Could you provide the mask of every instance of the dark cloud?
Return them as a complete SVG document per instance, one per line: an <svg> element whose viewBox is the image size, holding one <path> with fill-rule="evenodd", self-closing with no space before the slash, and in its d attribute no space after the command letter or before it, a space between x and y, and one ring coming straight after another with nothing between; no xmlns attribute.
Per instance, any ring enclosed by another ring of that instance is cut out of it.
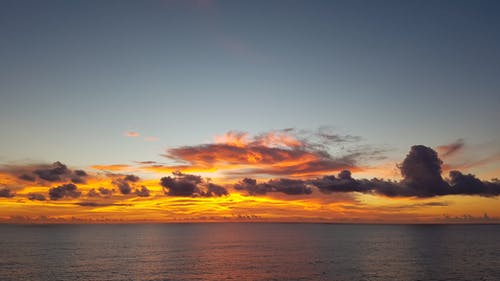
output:
<svg viewBox="0 0 500 281"><path fill-rule="evenodd" d="M13 197L16 195L8 188L0 188L0 197L9 198Z"/></svg>
<svg viewBox="0 0 500 281"><path fill-rule="evenodd" d="M29 193L28 195L28 199L34 201L34 200L39 201L45 201L46 199L45 195L44 195L40 193Z"/></svg>
<svg viewBox="0 0 500 281"><path fill-rule="evenodd" d="M99 187L98 190L97 190L93 188L88 191L87 196L88 197L94 198L95 197L110 197L112 194L112 190L101 187Z"/></svg>
<svg viewBox="0 0 500 281"><path fill-rule="evenodd" d="M69 183L71 184L64 184L56 187L49 190L49 195L51 200L57 200L66 197L74 198L78 198L81 194L81 192L77 190L77 186L74 184Z"/></svg>
<svg viewBox="0 0 500 281"><path fill-rule="evenodd" d="M180 173L175 173L173 178L170 176L161 178L160 183L164 190L166 195L173 196L192 196L200 193L198 186L202 181L200 176L189 175Z"/></svg>
<svg viewBox="0 0 500 281"><path fill-rule="evenodd" d="M131 193L133 187L133 183L135 183L139 181L141 179L137 176L133 175L125 175L125 176L121 178L117 178L112 181L113 184L118 187L119 191L123 194L126 195Z"/></svg>
<svg viewBox="0 0 500 281"><path fill-rule="evenodd" d="M113 184L117 186L120 192L125 195L130 194L132 189L130 185L127 181L125 181L122 179L118 179L113 181Z"/></svg>
<svg viewBox="0 0 500 281"><path fill-rule="evenodd" d="M401 173L404 179L404 184L413 191L416 196L423 197L428 197L438 195L444 195L449 193L449 185L445 182L441 176L441 168L442 162L438 157L437 153L431 148L421 145L416 145L411 147L410 151L400 166Z"/></svg>
<svg viewBox="0 0 500 281"><path fill-rule="evenodd" d="M69 169L66 165L58 161L51 164L39 164L19 166L3 166L1 170L0 170L16 177L24 181L35 182L38 178L40 184L46 184L46 182L62 182L85 183L85 179L88 175L85 171L81 170L77 170L73 171Z"/></svg>
<svg viewBox="0 0 500 281"><path fill-rule="evenodd" d="M337 177L333 175L325 176L320 179L312 180L311 183L315 186L321 191L325 193L338 192L366 192L368 187L361 182L352 178L351 176L351 172L347 170L342 170Z"/></svg>
<svg viewBox="0 0 500 281"><path fill-rule="evenodd" d="M257 180L249 178L245 178L238 183L233 186L237 190L244 190L248 192L248 194L253 195L262 195L267 193L268 192L272 191L270 187L268 185L264 184L257 184Z"/></svg>
<svg viewBox="0 0 500 281"><path fill-rule="evenodd" d="M112 196L113 190L104 188L105 187L100 187L98 190L100 194L101 195L107 197Z"/></svg>
<svg viewBox="0 0 500 281"><path fill-rule="evenodd" d="M89 175L85 172L86 171L81 170L76 170L75 169L74 174L79 177L85 177Z"/></svg>
<svg viewBox="0 0 500 281"><path fill-rule="evenodd" d="M93 188L92 189L88 191L87 196L88 197L98 197L100 196L98 192Z"/></svg>
<svg viewBox="0 0 500 281"><path fill-rule="evenodd" d="M379 179L373 179L369 180L365 179L357 180L352 178L349 171L342 171L337 177L333 176L327 176L314 180L310 181L312 185L316 186L319 190L326 193L335 192L355 192L379 194L390 197L429 197L445 195L469 195L492 196L500 195L500 182L496 181L491 182L478 180L474 175L465 175L457 171L450 172L450 181L448 182L443 179L441 175L441 168L442 162L438 157L436 152L427 146L417 145L412 147L410 151L404 160L399 166L404 180L398 182Z"/></svg>
<svg viewBox="0 0 500 281"><path fill-rule="evenodd" d="M99 202L92 202L82 201L84 202L78 202L73 204L84 207L99 207L116 206L132 206L132 204L111 203Z"/></svg>
<svg viewBox="0 0 500 281"><path fill-rule="evenodd" d="M125 181L134 182L136 182L140 180L141 179L137 176L133 175L126 175L124 178Z"/></svg>
<svg viewBox="0 0 500 281"><path fill-rule="evenodd" d="M136 161L134 162L139 164L146 165L150 165L158 163L155 161Z"/></svg>
<svg viewBox="0 0 500 281"><path fill-rule="evenodd" d="M219 185L217 185L212 183L208 183L207 188L207 192L206 190L205 196L212 197L218 197L228 195L228 193L227 189Z"/></svg>
<svg viewBox="0 0 500 281"><path fill-rule="evenodd" d="M36 179L36 177L32 175L24 174L21 175L17 178L27 181L34 182Z"/></svg>
<svg viewBox="0 0 500 281"><path fill-rule="evenodd" d="M500 182L497 180L491 182L487 181L482 181L477 178L471 174L463 174L458 171L450 171L450 182L452 189L451 194L457 194L480 195L489 197L490 196L495 196L500 195Z"/></svg>
<svg viewBox="0 0 500 281"><path fill-rule="evenodd" d="M166 195L173 196L222 196L228 194L227 190L223 187L218 185L213 184L203 180L202 177L194 175L186 174L179 172L174 172L172 177L170 176L161 178L160 183L163 188Z"/></svg>
<svg viewBox="0 0 500 281"><path fill-rule="evenodd" d="M71 180L71 182L77 184L81 184L86 183L85 179L82 177L73 177Z"/></svg>
<svg viewBox="0 0 500 281"><path fill-rule="evenodd" d="M307 186L305 182L301 180L287 179L273 179L263 183L259 183L254 179L249 178L245 178L233 187L237 190L243 190L247 191L251 195L263 195L269 192L280 192L289 195L296 195L311 194L312 192L311 188Z"/></svg>
<svg viewBox="0 0 500 281"><path fill-rule="evenodd" d="M140 197L148 197L150 196L150 192L148 188L145 186L141 186L141 188L135 190L135 194Z"/></svg>
<svg viewBox="0 0 500 281"><path fill-rule="evenodd" d="M58 161L52 164L52 165L45 168L41 168L33 171L34 174L38 175L38 177L44 180L53 182L65 180L64 179L65 176L71 174L70 170L67 167L67 166Z"/></svg>
<svg viewBox="0 0 500 281"><path fill-rule="evenodd" d="M392 207L389 208L398 209L412 209L416 208L435 207L446 207L450 205L446 202L428 202L424 203L419 203L409 204Z"/></svg>

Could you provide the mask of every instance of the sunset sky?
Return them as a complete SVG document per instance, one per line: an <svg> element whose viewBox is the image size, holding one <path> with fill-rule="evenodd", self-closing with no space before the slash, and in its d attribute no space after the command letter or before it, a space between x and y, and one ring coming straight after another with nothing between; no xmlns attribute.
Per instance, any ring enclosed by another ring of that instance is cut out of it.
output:
<svg viewBox="0 0 500 281"><path fill-rule="evenodd" d="M500 94L500 3L493 1L93 1L2 1L0 2L0 222L127 222L218 221L425 222L500 222Z"/></svg>

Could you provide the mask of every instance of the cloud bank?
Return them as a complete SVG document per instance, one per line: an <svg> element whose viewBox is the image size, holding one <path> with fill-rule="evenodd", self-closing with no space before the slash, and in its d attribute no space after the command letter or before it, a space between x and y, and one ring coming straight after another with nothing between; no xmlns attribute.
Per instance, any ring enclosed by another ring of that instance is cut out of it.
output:
<svg viewBox="0 0 500 281"><path fill-rule="evenodd" d="M442 162L438 157L436 151L428 147L421 145L411 146L410 151L404 160L399 166L404 180L398 182L379 179L373 179L369 180L365 179L359 180L352 178L349 171L342 171L337 177L328 175L310 182L323 192L327 193L332 192L353 192L370 193L393 197L430 197L448 195L476 195L489 197L500 195L500 181L495 181L491 182L487 181L482 181L470 174L465 175L458 171L450 171L450 181L445 181L441 175L441 168Z"/></svg>
<svg viewBox="0 0 500 281"><path fill-rule="evenodd" d="M229 195L231 191L252 196L263 196L273 192L292 196L313 194L318 191L324 194L357 192L392 197L409 197L424 198L449 195L475 195L489 197L500 195L500 184L498 180L484 181L471 174L465 174L457 170L451 170L446 178L442 177L443 163L440 157L449 157L459 152L465 146L462 139L451 144L437 147L437 152L429 147L421 145L413 146L398 167L403 179L399 181L388 180L380 178L366 179L358 179L352 176L360 169L360 161L372 157L380 157L380 151L358 145L361 138L355 136L335 134L327 130L320 130L316 132L298 132L292 129L286 129L253 136L243 132L231 132L215 138L214 143L172 148L167 151L166 157L179 163L175 165L163 165L150 161L136 162L140 167L173 173L156 181L165 196L180 197L217 197ZM101 166L109 172L102 174L77 169L73 170L60 162L49 164L36 164L20 166L0 166L1 180L0 198L13 198L25 186L49 186L48 193L39 192L21 193L24 197L32 201L75 199L80 197L82 193L77 185L84 185L85 198L99 199L140 197L145 199L152 196L155 192L148 187L150 183L133 174L116 174L112 172L128 170L132 166L122 165ZM222 176L230 176L235 184L218 185L195 173L188 173L183 170L192 168L212 172L222 170ZM89 182L107 181L112 187L87 187ZM331 147L337 149L333 154ZM265 180L259 180L264 175Z"/></svg>

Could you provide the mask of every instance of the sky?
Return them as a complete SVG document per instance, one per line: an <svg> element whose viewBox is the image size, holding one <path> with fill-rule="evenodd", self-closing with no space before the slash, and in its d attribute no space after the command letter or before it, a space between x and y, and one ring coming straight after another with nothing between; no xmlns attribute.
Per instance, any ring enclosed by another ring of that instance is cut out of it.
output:
<svg viewBox="0 0 500 281"><path fill-rule="evenodd" d="M495 1L57 1L20 1L0 2L0 133L0 220L13 222L94 221L201 221L240 220L366 222L446 222L499 221L500 167L500 61L499 4Z"/></svg>

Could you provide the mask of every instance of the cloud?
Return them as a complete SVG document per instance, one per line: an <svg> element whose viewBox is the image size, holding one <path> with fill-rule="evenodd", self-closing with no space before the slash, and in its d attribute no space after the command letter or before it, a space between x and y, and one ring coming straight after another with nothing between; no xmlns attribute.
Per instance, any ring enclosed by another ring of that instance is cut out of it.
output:
<svg viewBox="0 0 500 281"><path fill-rule="evenodd" d="M480 180L471 174L463 174L459 171L450 171L450 182L452 189L452 194L456 194L479 195L488 197L500 195L500 181L497 180L492 182L484 181L484 182Z"/></svg>
<svg viewBox="0 0 500 281"><path fill-rule="evenodd" d="M229 194L226 188L223 187L219 185L211 183L208 183L206 192L204 195L208 197L217 197L224 196Z"/></svg>
<svg viewBox="0 0 500 281"><path fill-rule="evenodd" d="M174 172L172 177L170 176L161 178L160 184L164 189L165 194L171 196L182 196L186 197L199 196L207 197L228 195L228 192L224 187L205 181L202 177L194 175L186 174L179 172Z"/></svg>
<svg viewBox="0 0 500 281"><path fill-rule="evenodd" d="M155 142L159 140L159 138L157 137L148 136L150 137L145 137L144 140L150 142Z"/></svg>
<svg viewBox="0 0 500 281"><path fill-rule="evenodd" d="M87 197L100 197L99 193L93 188L91 189L87 192Z"/></svg>
<svg viewBox="0 0 500 281"><path fill-rule="evenodd" d="M135 183L139 181L141 179L137 176L133 175L125 175L124 177L115 179L111 182L116 186L117 186L120 192L125 195L130 194L132 190L132 186L131 183Z"/></svg>
<svg viewBox="0 0 500 281"><path fill-rule="evenodd" d="M90 198L97 197L111 197L113 192L113 190L104 188L105 187L100 187L96 190L95 188L90 189L87 194L87 197L92 197Z"/></svg>
<svg viewBox="0 0 500 281"><path fill-rule="evenodd" d="M410 151L400 166L401 173L404 179L404 184L414 192L417 196L424 197L439 195L444 195L448 193L449 186L443 179L441 176L441 168L442 162L438 157L437 153L431 148L421 145L416 145L411 147Z"/></svg>
<svg viewBox="0 0 500 281"><path fill-rule="evenodd" d="M36 177L32 175L24 174L23 174L18 177L19 179L27 181L32 182L36 181Z"/></svg>
<svg viewBox="0 0 500 281"><path fill-rule="evenodd" d="M180 173L174 173L175 177L162 177L160 181L161 186L164 187L165 193L170 196L192 196L197 193L200 193L198 185L202 183L202 180L200 176L188 175L189 174L184 174Z"/></svg>
<svg viewBox="0 0 500 281"><path fill-rule="evenodd" d="M481 159L475 161L471 161L467 163L465 163L454 165L447 165L446 168L447 170L462 169L466 170L483 166L492 163L499 162L500 160L500 153L495 153L497 154L490 155Z"/></svg>
<svg viewBox="0 0 500 281"><path fill-rule="evenodd" d="M85 178L88 176L86 172L82 170L77 170L73 171L64 164L58 161L51 164L34 164L19 166L5 166L1 167L0 172L6 173L17 178L18 179L25 182L37 182L41 184L45 184L48 182L68 182L70 181L74 183L85 183Z"/></svg>
<svg viewBox="0 0 500 281"><path fill-rule="evenodd" d="M38 177L44 180L51 181L51 182L60 181L63 179L61 178L71 173L70 172L66 165L65 165L60 162L54 162L51 167L41 168L33 171L34 174L38 175Z"/></svg>
<svg viewBox="0 0 500 281"><path fill-rule="evenodd" d="M325 193L338 192L366 192L369 190L367 186L356 180L351 177L351 172L347 170L344 170L339 173L338 177L331 175L325 176L320 179L312 180L311 183L315 186L321 191Z"/></svg>
<svg viewBox="0 0 500 281"><path fill-rule="evenodd" d="M452 156L456 154L462 150L465 144L463 139L459 139L454 142L449 144L443 145L436 147L437 151L441 157L446 158Z"/></svg>
<svg viewBox="0 0 500 281"><path fill-rule="evenodd" d="M44 195L40 193L29 193L28 195L28 199L33 201L37 200L35 201L45 201L46 199L45 195Z"/></svg>
<svg viewBox="0 0 500 281"><path fill-rule="evenodd" d="M206 170L212 168L224 171L229 175L237 176L252 175L295 176L309 176L338 171L344 169L358 170L357 161L363 157L372 154L378 154L378 152L359 147L348 149L339 147L335 157L323 145L325 139L329 139L336 143L343 142L349 143L359 140L351 136L345 136L322 133L321 137L317 134L300 137L299 134L290 129L276 131L272 131L252 137L248 133L231 131L221 136L216 136L214 143L191 146L185 146L169 149L165 156L183 164L175 166L186 169L193 167Z"/></svg>
<svg viewBox="0 0 500 281"><path fill-rule="evenodd" d="M124 135L128 137L138 137L141 135L137 132L133 131L126 131Z"/></svg>
<svg viewBox="0 0 500 281"><path fill-rule="evenodd" d="M132 204L113 203L99 202L92 202L85 201L81 202L77 202L73 204L84 207L100 207L117 206L132 206Z"/></svg>
<svg viewBox="0 0 500 281"><path fill-rule="evenodd" d="M114 164L112 165L95 165L91 166L92 169L105 171L109 171L114 172L131 170L133 167L129 165L123 164Z"/></svg>
<svg viewBox="0 0 500 281"><path fill-rule="evenodd" d="M445 207L449 206L449 203L446 202L442 202L434 201L432 202L418 203L402 205L396 206L391 208L400 209L412 209L416 208L435 207Z"/></svg>
<svg viewBox="0 0 500 281"><path fill-rule="evenodd" d="M83 170L75 170L74 173L76 176L82 177L86 177L88 174Z"/></svg>
<svg viewBox="0 0 500 281"><path fill-rule="evenodd" d="M438 157L436 152L428 147L420 145L412 146L410 151L399 167L404 180L398 182L379 179L363 179L359 180L352 178L349 171L343 171L336 177L332 175L310 181L312 185L316 186L319 190L325 193L338 192L351 192L370 193L382 195L390 197L430 197L446 195L469 195L492 196L500 195L500 182L496 181L491 182L478 180L474 175L464 175L458 171L450 171L450 182L445 181L441 175L441 168L442 162Z"/></svg>
<svg viewBox="0 0 500 281"><path fill-rule="evenodd" d="M113 192L113 190L104 188L103 187L99 187L101 188L98 188L99 194L103 196L111 196Z"/></svg>
<svg viewBox="0 0 500 281"><path fill-rule="evenodd" d="M16 195L8 188L0 188L0 197L9 198L13 197Z"/></svg>
<svg viewBox="0 0 500 281"><path fill-rule="evenodd" d="M64 197L77 198L81 195L81 192L77 190L77 186L74 184L69 183L71 184L64 184L56 187L49 190L49 195L51 200L58 200L64 198Z"/></svg>
<svg viewBox="0 0 500 281"><path fill-rule="evenodd" d="M245 178L238 183L233 186L237 190L243 190L247 191L249 195L264 195L270 192L280 192L289 195L298 195L311 194L312 192L311 188L307 186L305 181L300 180L288 179L272 179L266 182L259 183L254 179L249 178Z"/></svg>
<svg viewBox="0 0 500 281"><path fill-rule="evenodd" d="M148 188L145 186L141 186L141 188L140 189L136 189L134 193L138 196L141 197L148 197L150 196L150 192Z"/></svg>

